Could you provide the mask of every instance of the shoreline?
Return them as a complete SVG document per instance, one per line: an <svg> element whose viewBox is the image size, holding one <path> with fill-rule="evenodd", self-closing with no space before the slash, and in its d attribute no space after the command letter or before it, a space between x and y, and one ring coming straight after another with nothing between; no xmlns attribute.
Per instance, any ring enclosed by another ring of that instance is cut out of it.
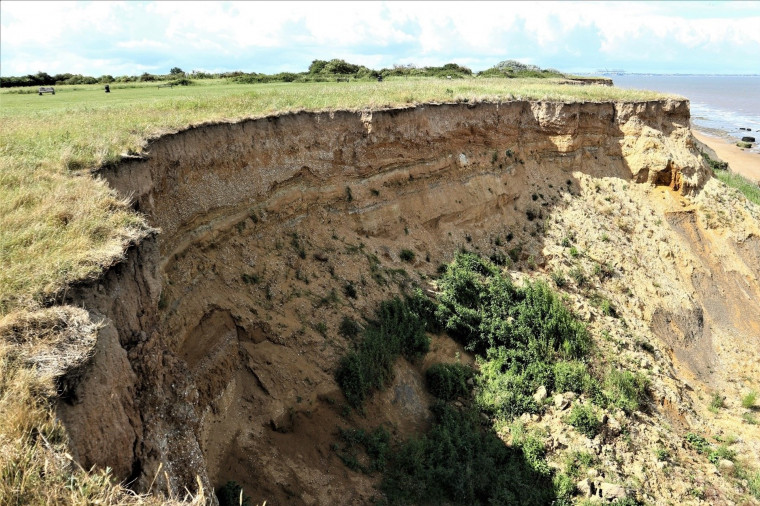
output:
<svg viewBox="0 0 760 506"><path fill-rule="evenodd" d="M754 182L760 182L760 154L749 152L738 147L727 140L710 133L698 130L692 127L692 133L699 143L703 144L712 150L717 156L718 161L727 162L730 170Z"/></svg>

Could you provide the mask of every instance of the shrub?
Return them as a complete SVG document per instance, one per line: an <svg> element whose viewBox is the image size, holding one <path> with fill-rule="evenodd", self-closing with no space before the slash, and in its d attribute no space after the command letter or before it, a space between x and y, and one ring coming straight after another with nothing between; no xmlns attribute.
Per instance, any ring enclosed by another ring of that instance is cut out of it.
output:
<svg viewBox="0 0 760 506"><path fill-rule="evenodd" d="M348 317L343 317L343 318L339 326L339 330L338 331L340 335L346 338L353 339L357 337L363 328L354 320Z"/></svg>
<svg viewBox="0 0 760 506"><path fill-rule="evenodd" d="M241 275L241 277L242 281L247 284L258 284L261 280L261 276L258 274L247 274L245 273Z"/></svg>
<svg viewBox="0 0 760 506"><path fill-rule="evenodd" d="M604 383L604 390L605 396L609 405L619 408L628 413L641 409L646 400L649 381L644 375L638 372L634 374L629 371L623 371L616 369L611 369L606 376Z"/></svg>
<svg viewBox="0 0 760 506"><path fill-rule="evenodd" d="M596 458L590 453L583 451L573 451L566 454L564 459L565 473L574 478L579 479L584 474L586 470L596 462Z"/></svg>
<svg viewBox="0 0 760 506"><path fill-rule="evenodd" d="M724 404L724 400L723 396L719 393L715 393L712 398L710 404L709 409L714 412L725 407Z"/></svg>
<svg viewBox="0 0 760 506"><path fill-rule="evenodd" d="M489 262L471 253L460 253L439 280L440 296L436 315L446 330L469 350L480 355L479 393L476 400L481 408L493 414L510 418L525 412L535 412L539 409L532 397L538 386L553 387L554 377L552 365L555 361L580 358L586 354L590 345L590 338L583 324L573 317L549 287L543 283L529 283L522 287L516 287Z"/></svg>
<svg viewBox="0 0 760 506"><path fill-rule="evenodd" d="M670 454L670 453L666 448L662 447L658 447L655 451L655 457L656 455L658 461L665 461L669 459L671 455Z"/></svg>
<svg viewBox="0 0 760 506"><path fill-rule="evenodd" d="M431 394L440 399L446 401L455 399L458 397L468 397L470 392L467 383L468 380L473 377L474 371L470 367L460 364L444 364L440 363L434 365L427 369L426 374L426 379L428 390Z"/></svg>
<svg viewBox="0 0 760 506"><path fill-rule="evenodd" d="M374 321L365 329L363 338L356 348L343 357L336 372L336 379L350 405L358 408L373 390L383 388L392 378L392 368L397 356L402 355L410 360L415 360L428 351L430 342L424 331L424 322L399 297L382 303L377 315L378 319Z"/></svg>
<svg viewBox="0 0 760 506"><path fill-rule="evenodd" d="M490 261L495 265L499 266L503 266L507 265L508 262L507 257L504 253L500 252L495 252L490 255Z"/></svg>
<svg viewBox="0 0 760 506"><path fill-rule="evenodd" d="M168 81L168 83L177 86L185 86L194 85L196 81L182 77L184 78L173 79L175 80Z"/></svg>
<svg viewBox="0 0 760 506"><path fill-rule="evenodd" d="M564 392L571 391L577 393L583 393L592 394L599 388L597 382L588 371L586 365L577 361L561 361L554 364L553 370L554 378L554 387L557 392Z"/></svg>
<svg viewBox="0 0 760 506"><path fill-rule="evenodd" d="M355 471L360 471L366 474L371 474L376 471L383 471L386 467L387 458L390 452L390 434L382 427L378 427L372 431L368 432L362 429L339 429L339 435L345 446L336 448L336 452L341 460L346 466ZM362 450L366 457L360 460L356 450Z"/></svg>
<svg viewBox="0 0 760 506"><path fill-rule="evenodd" d="M507 504L540 505L551 504L556 496L550 477L535 471L521 448L507 446L491 431L481 431L478 413L468 410L460 412L443 403L433 405L434 423L430 431L422 437L405 442L396 454L390 459L381 486L391 504Z"/></svg>
<svg viewBox="0 0 760 506"><path fill-rule="evenodd" d="M594 437L601 431L601 423L597 416L596 412L592 405L588 404L575 404L572 409L566 421L581 433L590 438Z"/></svg>
<svg viewBox="0 0 760 506"><path fill-rule="evenodd" d="M414 251L407 249L402 249L400 253L400 259L403 261L410 263L414 261L416 255L415 255Z"/></svg>
<svg viewBox="0 0 760 506"><path fill-rule="evenodd" d="M357 293L356 289L354 285L351 281L347 281L344 286L344 293L347 297L355 299L357 298Z"/></svg>
<svg viewBox="0 0 760 506"><path fill-rule="evenodd" d="M586 285L588 280L584 271L580 266L576 266L569 271L569 275L575 280L577 286L580 288Z"/></svg>
<svg viewBox="0 0 760 506"><path fill-rule="evenodd" d="M743 397L742 396L741 404L743 408L749 409L753 408L757 397L757 393L753 390Z"/></svg>
<svg viewBox="0 0 760 506"><path fill-rule="evenodd" d="M562 270L554 270L551 274L551 278L555 285L559 288L564 287L567 283L567 281Z"/></svg>
<svg viewBox="0 0 760 506"><path fill-rule="evenodd" d="M407 297L406 302L411 311L418 315L425 325L425 330L432 333L437 333L441 332L442 328L439 321L436 316L437 304L433 300L427 297L418 287L411 296Z"/></svg>

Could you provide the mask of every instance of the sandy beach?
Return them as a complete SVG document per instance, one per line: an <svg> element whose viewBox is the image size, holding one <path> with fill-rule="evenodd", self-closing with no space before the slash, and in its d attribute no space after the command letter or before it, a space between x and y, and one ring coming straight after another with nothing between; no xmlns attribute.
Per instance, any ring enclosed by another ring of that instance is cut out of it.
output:
<svg viewBox="0 0 760 506"><path fill-rule="evenodd" d="M731 143L727 140L692 129L692 133L696 139L706 145L714 151L720 161L727 162L731 171L738 173L753 181L760 182L760 154L748 152Z"/></svg>

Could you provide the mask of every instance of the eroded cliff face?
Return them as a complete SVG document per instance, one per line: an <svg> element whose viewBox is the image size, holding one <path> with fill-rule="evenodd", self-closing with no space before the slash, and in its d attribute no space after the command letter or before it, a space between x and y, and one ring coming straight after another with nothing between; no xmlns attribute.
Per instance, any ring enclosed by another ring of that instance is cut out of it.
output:
<svg viewBox="0 0 760 506"><path fill-rule="evenodd" d="M565 211L583 204L588 188L600 179L661 186L677 199L698 195L710 176L692 142L687 101L668 100L642 103L565 103L524 102L425 105L406 109L365 112L296 113L230 123L202 125L151 141L143 158L128 159L101 173L116 190L129 197L161 232L129 250L126 261L110 270L95 284L73 289L68 298L106 320L89 371L57 409L72 438L72 449L83 466L108 466L139 490L194 490L200 482L207 490L235 479L258 501L316 504L367 502L375 493L372 478L349 472L330 449L338 426L347 423L332 372L351 340L338 332L342 319L371 317L378 302L413 286L423 286L463 245L487 255L508 252L516 263L546 272L561 259L547 243L547 232ZM358 425L390 424L400 437L426 427L429 400L421 378L425 365L399 362L394 386L374 398ZM701 296L691 295L693 304L682 310L657 305L629 311L650 335L686 321L682 338L663 330L664 349L680 350L670 339L693 341L689 329L717 318ZM427 362L468 359L454 343L441 336ZM667 214L667 221L688 243L705 244L703 236L693 237L688 218ZM676 383L662 388L661 404L686 403ZM705 286L695 273L690 281L677 277L672 290ZM760 299L746 267L741 290ZM751 246L730 255L746 255L745 266L758 264ZM416 253L411 264L398 258L402 248ZM661 217L643 215L625 218L653 222ZM657 268L667 268L677 260L671 258ZM636 300L647 301L643 286Z"/></svg>

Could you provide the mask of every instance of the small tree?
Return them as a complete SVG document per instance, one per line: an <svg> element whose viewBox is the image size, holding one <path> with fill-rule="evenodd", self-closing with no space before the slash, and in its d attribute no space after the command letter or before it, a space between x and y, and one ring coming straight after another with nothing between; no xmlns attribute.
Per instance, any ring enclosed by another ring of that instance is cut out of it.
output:
<svg viewBox="0 0 760 506"><path fill-rule="evenodd" d="M177 67L173 67L170 71L169 73L172 75L184 75L185 73L181 68Z"/></svg>
<svg viewBox="0 0 760 506"><path fill-rule="evenodd" d="M319 73L324 69L328 62L324 60L314 59L308 69L309 74L314 74Z"/></svg>

